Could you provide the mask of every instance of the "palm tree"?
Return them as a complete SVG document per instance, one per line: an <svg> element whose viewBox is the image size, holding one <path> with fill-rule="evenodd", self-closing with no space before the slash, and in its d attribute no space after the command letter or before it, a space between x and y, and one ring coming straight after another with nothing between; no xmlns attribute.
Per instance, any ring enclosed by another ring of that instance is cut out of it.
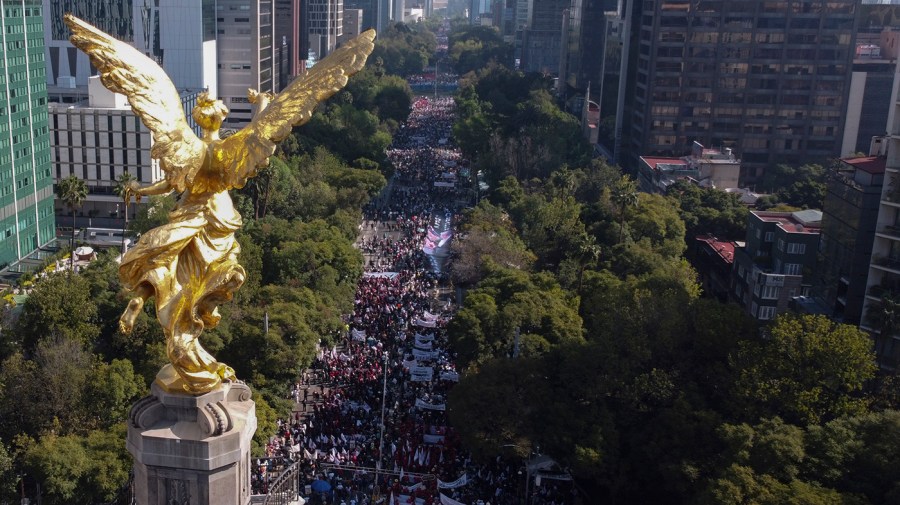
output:
<svg viewBox="0 0 900 505"><path fill-rule="evenodd" d="M626 207L631 206L636 206L639 202L637 185L635 181L626 175L621 178L614 186L612 192L612 199L620 208L620 233L618 242L621 243L623 239L625 214Z"/></svg>
<svg viewBox="0 0 900 505"><path fill-rule="evenodd" d="M124 221L122 229L122 254L125 254L125 237L128 221L128 208L131 198L131 184L137 180L133 175L126 171L121 174L116 180L116 184L114 190L116 194L124 199Z"/></svg>
<svg viewBox="0 0 900 505"><path fill-rule="evenodd" d="M578 245L578 257L580 269L578 279L578 292L581 292L583 274L586 267L590 265L596 266L601 256L601 249L597 241L595 236L585 233L581 238Z"/></svg>
<svg viewBox="0 0 900 505"><path fill-rule="evenodd" d="M75 233L75 212L77 208L81 207L88 194L88 189L86 183L73 174L68 177L59 181L56 188L57 192L57 197L61 200L68 206L72 213L71 261L71 267L74 271L74 255Z"/></svg>

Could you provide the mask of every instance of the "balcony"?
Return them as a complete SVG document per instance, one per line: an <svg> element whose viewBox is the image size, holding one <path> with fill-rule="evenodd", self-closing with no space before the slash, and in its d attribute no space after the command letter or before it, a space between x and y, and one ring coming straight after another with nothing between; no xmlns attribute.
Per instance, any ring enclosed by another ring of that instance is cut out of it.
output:
<svg viewBox="0 0 900 505"><path fill-rule="evenodd" d="M880 300L884 297L887 297L893 299L900 299L900 285L892 284L881 284L877 285L874 285L869 288L866 294L869 298Z"/></svg>
<svg viewBox="0 0 900 505"><path fill-rule="evenodd" d="M900 258L888 256L883 256L873 255L872 259L872 263L874 266L889 270L895 273L900 274Z"/></svg>
<svg viewBox="0 0 900 505"><path fill-rule="evenodd" d="M885 226L880 230L878 232L879 234L891 237L900 240L900 225L895 224L893 225L889 225Z"/></svg>

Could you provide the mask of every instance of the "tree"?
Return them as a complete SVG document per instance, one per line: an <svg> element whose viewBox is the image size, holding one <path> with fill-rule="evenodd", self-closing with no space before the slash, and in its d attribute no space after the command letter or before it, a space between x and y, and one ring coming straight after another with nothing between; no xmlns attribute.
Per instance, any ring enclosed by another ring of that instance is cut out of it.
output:
<svg viewBox="0 0 900 505"><path fill-rule="evenodd" d="M505 268L489 262L486 266L487 275L476 288L468 293L462 308L448 326L448 335L458 353L458 361L461 368L486 362L513 354L517 331L519 335L520 355L524 357L541 355L560 345L584 341L581 319L576 310L577 299L562 289L552 275L546 273L530 274L514 268Z"/></svg>
<svg viewBox="0 0 900 505"><path fill-rule="evenodd" d="M128 208L130 204L131 196L131 184L137 180L131 173L124 171L116 180L116 184L114 188L115 193L124 201L123 213L124 217L124 221L122 229L122 244L121 249L123 255L126 251L125 236L128 225Z"/></svg>
<svg viewBox="0 0 900 505"><path fill-rule="evenodd" d="M804 208L821 209L823 205L825 197L828 173L827 169L823 166L818 164L806 164L799 167L794 167L783 164L780 164L767 168L761 185L763 189L772 193L776 196L778 202L784 203L794 207Z"/></svg>
<svg viewBox="0 0 900 505"><path fill-rule="evenodd" d="M152 229L167 223L169 213L174 209L176 200L173 194L162 196L151 196L147 205L141 207L133 218L131 222L130 230L138 236Z"/></svg>
<svg viewBox="0 0 900 505"><path fill-rule="evenodd" d="M92 342L97 337L99 330L96 319L97 307L91 295L89 284L83 276L67 272L58 272L49 276L36 285L25 302L15 330L23 343L26 350L33 350L39 342L47 338L62 337L85 345Z"/></svg>
<svg viewBox="0 0 900 505"><path fill-rule="evenodd" d="M541 403L534 399L547 397L543 392L543 369L539 360L524 358L494 360L482 367L477 374L468 374L451 390L448 400L448 414L453 425L457 427L466 446L473 448L473 455L480 460L487 460L504 451L504 447L515 447L520 456L528 457L534 435L541 430Z"/></svg>
<svg viewBox="0 0 900 505"><path fill-rule="evenodd" d="M612 201L619 207L619 237L618 242L621 243L624 238L624 226L626 215L626 208L632 206L636 206L639 201L636 181L627 176L623 176L612 189Z"/></svg>
<svg viewBox="0 0 900 505"><path fill-rule="evenodd" d="M597 264L601 255L601 249L597 242L596 237L585 233L579 243L577 255L579 261L578 292L581 292L584 272L585 268L589 266L593 266Z"/></svg>
<svg viewBox="0 0 900 505"><path fill-rule="evenodd" d="M491 204L486 200L482 200L476 207L466 211L460 228L460 232L451 245L454 257L452 265L452 275L455 283L464 286L474 285L483 278L485 261L490 260L505 267L529 270L535 259L534 254L530 252L520 238L508 214L498 207Z"/></svg>
<svg viewBox="0 0 900 505"><path fill-rule="evenodd" d="M74 271L75 225L75 215L76 209L81 207L88 194L88 189L85 182L73 174L61 180L57 184L57 195L66 205L70 210L72 214L72 229L71 246L72 250L71 257L71 267Z"/></svg>
<svg viewBox="0 0 900 505"><path fill-rule="evenodd" d="M765 415L779 415L793 422L805 424L815 424L844 415L858 414L866 411L867 399L860 393L865 383L874 376L876 367L870 339L866 333L853 326L833 322L824 316L801 315L780 315L766 331L764 340L743 342L732 363L741 371L733 394L750 412Z"/></svg>
<svg viewBox="0 0 900 505"><path fill-rule="evenodd" d="M86 436L70 435L59 436L53 433L45 433L23 450L22 461L25 471L41 482L41 502L50 505L89 505L113 500L128 480L132 460L122 441L125 437L125 427L122 423L110 430L96 430Z"/></svg>
<svg viewBox="0 0 900 505"><path fill-rule="evenodd" d="M705 188L686 181L678 181L669 187L666 195L678 201L680 214L685 223L687 240L693 240L696 236L704 234L712 234L722 240L744 240L746 233L746 224L749 211L747 207L741 203L737 195L714 188Z"/></svg>
<svg viewBox="0 0 900 505"><path fill-rule="evenodd" d="M7 448L2 439L0 439L0 501L13 503L16 496L16 488L19 480L14 469L13 460Z"/></svg>
<svg viewBox="0 0 900 505"><path fill-rule="evenodd" d="M881 412L871 412L858 416L838 418L822 426L812 426L808 428L805 465L802 474L809 480L815 480L840 491L864 496L872 503L896 503L900 495L900 428L900 411L889 410Z"/></svg>
<svg viewBox="0 0 900 505"><path fill-rule="evenodd" d="M452 31L448 39L448 50L455 72L461 75L483 68L492 62L508 65L512 63L512 46L504 42L498 30L492 27L478 26L456 26Z"/></svg>

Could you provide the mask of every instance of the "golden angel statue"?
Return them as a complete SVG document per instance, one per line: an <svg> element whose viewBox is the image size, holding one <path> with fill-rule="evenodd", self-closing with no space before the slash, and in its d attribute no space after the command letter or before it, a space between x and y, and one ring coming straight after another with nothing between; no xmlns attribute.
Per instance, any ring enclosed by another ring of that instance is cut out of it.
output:
<svg viewBox="0 0 900 505"><path fill-rule="evenodd" d="M175 192L180 194L176 207L170 214L168 223L144 233L138 244L123 256L119 269L120 280L134 295L120 319L120 330L129 333L147 298L155 297L157 318L163 328L170 362L158 373L156 382L167 391L200 394L213 390L224 380L234 380L234 370L213 358L197 341L204 328L214 328L220 319L216 305L229 300L245 280L245 270L236 262L240 249L234 235L243 223L227 191L241 187L267 164L278 143L289 135L293 127L308 122L317 104L333 95L345 85L350 75L362 69L374 46L375 31L369 30L332 53L304 75L295 79L277 96L249 91L258 111L247 127L222 140L218 132L229 110L222 102L202 94L191 114L204 133L199 139L188 126L177 90L160 66L133 48L68 13L64 19L72 32L71 43L88 54L106 88L126 96L133 110L153 134L152 157L158 160L166 178L145 188L134 184L130 191L137 197Z"/></svg>

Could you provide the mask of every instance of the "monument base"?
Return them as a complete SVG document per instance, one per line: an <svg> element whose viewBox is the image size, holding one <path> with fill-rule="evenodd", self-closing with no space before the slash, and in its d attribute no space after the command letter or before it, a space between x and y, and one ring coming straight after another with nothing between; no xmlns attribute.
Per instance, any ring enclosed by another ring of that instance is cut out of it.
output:
<svg viewBox="0 0 900 505"><path fill-rule="evenodd" d="M257 427L254 402L250 400L251 394L249 387L239 383L224 383L215 390L200 396L167 392L154 381L150 395L136 402L130 413L127 438L127 448L134 458L134 488L137 505L247 505L250 495L250 455L251 439Z"/></svg>

